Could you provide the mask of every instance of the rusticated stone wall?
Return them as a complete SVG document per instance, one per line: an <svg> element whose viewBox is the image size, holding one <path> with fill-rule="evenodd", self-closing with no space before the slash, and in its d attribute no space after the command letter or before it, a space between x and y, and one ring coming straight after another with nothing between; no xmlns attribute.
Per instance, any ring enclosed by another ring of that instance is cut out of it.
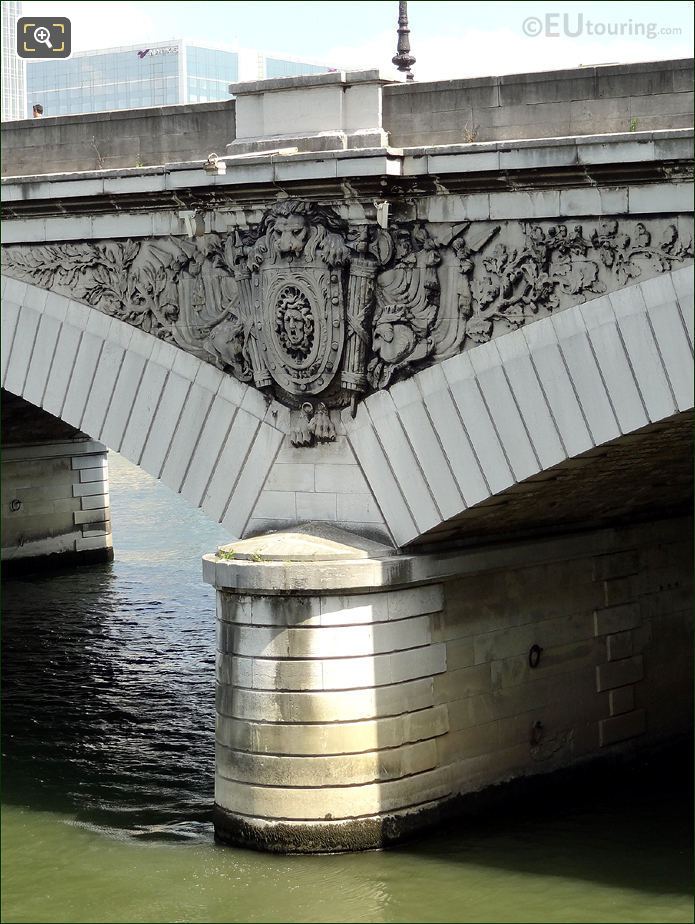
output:
<svg viewBox="0 0 695 924"><path fill-rule="evenodd" d="M2 558L4 571L27 567L111 560L112 551L106 447L36 407L3 391L2 464Z"/></svg>

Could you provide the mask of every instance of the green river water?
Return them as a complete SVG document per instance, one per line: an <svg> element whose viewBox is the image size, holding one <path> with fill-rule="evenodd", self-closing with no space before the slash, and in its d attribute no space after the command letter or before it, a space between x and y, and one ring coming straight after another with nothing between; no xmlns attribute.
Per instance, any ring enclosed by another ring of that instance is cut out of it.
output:
<svg viewBox="0 0 695 924"><path fill-rule="evenodd" d="M693 922L690 781L682 766L637 768L621 781L545 801L538 796L476 820L454 820L445 828L387 852L317 857L279 857L216 846L212 834L214 735L214 598L200 578L200 555L227 538L220 529L115 455L110 472L116 561L68 574L31 576L5 581L3 600L3 699L2 922Z"/></svg>

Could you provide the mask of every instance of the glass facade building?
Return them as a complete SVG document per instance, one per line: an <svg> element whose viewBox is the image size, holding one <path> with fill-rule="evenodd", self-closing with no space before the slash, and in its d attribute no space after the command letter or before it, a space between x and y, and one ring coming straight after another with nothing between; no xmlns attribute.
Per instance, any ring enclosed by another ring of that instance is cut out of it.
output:
<svg viewBox="0 0 695 924"><path fill-rule="evenodd" d="M2 38L1 67L1 117L2 121L25 118L26 113L25 72L24 62L16 53L16 40L17 20L22 14L22 3L9 0L4 0L0 5Z"/></svg>
<svg viewBox="0 0 695 924"><path fill-rule="evenodd" d="M261 52L246 50L231 51L178 40L153 44L74 53L70 59L27 63L27 118L34 104L42 103L45 117L82 113L229 99L228 84L237 81L328 72L328 67L295 60L268 56Z"/></svg>

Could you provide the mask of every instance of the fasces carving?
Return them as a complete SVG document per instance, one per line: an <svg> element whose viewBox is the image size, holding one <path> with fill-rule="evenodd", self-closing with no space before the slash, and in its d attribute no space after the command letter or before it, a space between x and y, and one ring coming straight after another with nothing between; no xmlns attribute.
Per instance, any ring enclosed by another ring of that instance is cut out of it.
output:
<svg viewBox="0 0 695 924"><path fill-rule="evenodd" d="M634 220L600 219L571 224L544 222L450 223L394 222L387 230L373 224L350 225L333 210L308 201L284 199L265 212L261 221L243 233L209 234L191 240L176 238L34 245L10 245L3 248L3 270L10 275L72 297L194 353L298 410L297 445L307 445L335 438L328 410L352 403L365 391L383 388L425 366L540 317L673 268L694 257L686 220L677 216Z"/></svg>

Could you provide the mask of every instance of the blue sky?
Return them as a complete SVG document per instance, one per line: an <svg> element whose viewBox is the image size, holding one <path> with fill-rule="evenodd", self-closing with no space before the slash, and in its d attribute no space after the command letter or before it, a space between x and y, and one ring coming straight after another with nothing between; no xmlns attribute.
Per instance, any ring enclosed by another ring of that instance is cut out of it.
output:
<svg viewBox="0 0 695 924"><path fill-rule="evenodd" d="M691 56L693 45L693 3L682 0L671 2L467 2L428 0L409 0L412 50L418 60L415 70L417 79L425 80L542 70L599 63L665 59ZM24 0L24 14L69 16L73 23L73 50L105 47L182 37L222 45L250 47L326 63L334 67L389 67L394 52L398 4L393 0L315 0L306 3L293 0L208 0L204 2L145 2L106 0L92 3ZM549 28L558 35L524 35L524 21L534 19L528 29L545 31L547 15ZM623 35L595 34L610 30L622 29ZM563 35L565 19L569 31L580 35ZM644 34L648 25L654 34L651 38Z"/></svg>

